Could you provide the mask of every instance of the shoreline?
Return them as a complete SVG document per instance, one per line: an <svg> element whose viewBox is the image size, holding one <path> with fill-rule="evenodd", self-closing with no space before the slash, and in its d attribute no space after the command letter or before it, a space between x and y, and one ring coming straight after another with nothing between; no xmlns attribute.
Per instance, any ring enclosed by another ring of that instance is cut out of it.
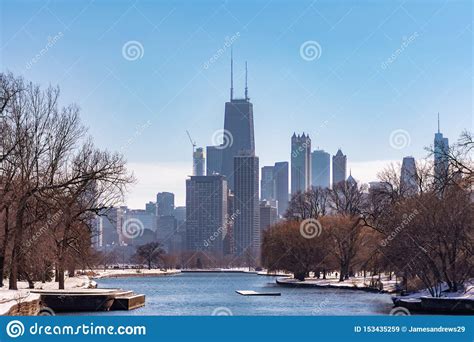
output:
<svg viewBox="0 0 474 342"><path fill-rule="evenodd" d="M34 292L38 290L51 291L68 291L80 289L86 290L93 289L98 285L90 277L83 275L79 275L75 277L65 277L65 290L57 290L58 284L54 280L44 283L35 281L33 289L29 289L27 282L21 281L18 282L18 290L9 290L6 285L0 289L0 315L5 316L35 316L40 312L41 304L41 294Z"/></svg>
<svg viewBox="0 0 474 342"><path fill-rule="evenodd" d="M260 271L251 270L239 269L227 269L218 268L214 269L185 269L181 270L181 273L228 273L233 274L231 273L240 274L253 274L261 276L277 276L284 277L289 276L289 274L283 273L274 272Z"/></svg>
<svg viewBox="0 0 474 342"><path fill-rule="evenodd" d="M94 271L94 274L88 275L90 279L96 279L115 278L138 277L146 277L167 276L176 275L181 273L181 270L174 269L170 270L164 271L157 269L148 270L148 269L144 270L140 270L138 273L136 269L111 269L113 270L99 271Z"/></svg>
<svg viewBox="0 0 474 342"><path fill-rule="evenodd" d="M382 289L369 286L365 283L367 278L358 277L349 279L343 282L340 282L335 278L326 279L308 278L303 281L298 280L291 277L282 277L275 280L276 284L280 286L293 287L319 288L326 289L339 289L377 293L393 294L396 293L393 279L382 284Z"/></svg>

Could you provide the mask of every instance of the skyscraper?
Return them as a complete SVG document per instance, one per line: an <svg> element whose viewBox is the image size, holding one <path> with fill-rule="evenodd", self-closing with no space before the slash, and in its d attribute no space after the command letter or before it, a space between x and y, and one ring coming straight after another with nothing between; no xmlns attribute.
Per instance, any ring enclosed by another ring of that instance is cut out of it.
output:
<svg viewBox="0 0 474 342"><path fill-rule="evenodd" d="M273 224L277 221L277 208L271 205L270 202L266 201L262 201L260 204L260 228L261 232L262 232L267 229Z"/></svg>
<svg viewBox="0 0 474 342"><path fill-rule="evenodd" d="M357 186L357 182L353 176L352 177L351 171L350 169L350 174L346 180L346 184L352 186Z"/></svg>
<svg viewBox="0 0 474 342"><path fill-rule="evenodd" d="M174 194L169 192L161 192L157 194L156 208L157 206L156 215L158 216L162 216L173 215L174 209Z"/></svg>
<svg viewBox="0 0 474 342"><path fill-rule="evenodd" d="M222 166L221 173L227 178L229 189L234 190L234 157L238 155L241 151L250 151L253 155L255 152L254 132L253 113L253 105L248 97L247 76L247 68L246 66L245 89L245 97L242 99L234 99L233 94L233 60L231 56L231 78L230 101L225 103L224 137L224 141L222 145Z"/></svg>
<svg viewBox="0 0 474 342"><path fill-rule="evenodd" d="M310 188L311 184L311 140L309 136L304 134L298 136L294 133L291 139L291 193L294 194L298 191L305 191Z"/></svg>
<svg viewBox="0 0 474 342"><path fill-rule="evenodd" d="M261 169L261 200L274 200L274 167L272 166L263 166Z"/></svg>
<svg viewBox="0 0 474 342"><path fill-rule="evenodd" d="M274 173L275 193L275 199L277 200L278 208L278 215L282 216L286 211L288 206L289 198L289 162L276 162L274 166L274 170L273 175Z"/></svg>
<svg viewBox="0 0 474 342"><path fill-rule="evenodd" d="M449 162L448 157L449 147L449 143L448 138L443 137L443 135L440 131L439 112L438 115L438 131L435 135L434 142L434 170L435 182L439 184L443 184L447 176L448 172Z"/></svg>
<svg viewBox="0 0 474 342"><path fill-rule="evenodd" d="M216 255L222 255L223 251L223 241L227 232L226 220L227 214L227 182L223 176L218 175L212 176L194 176L186 180L186 238L187 250L192 251L209 251Z"/></svg>
<svg viewBox="0 0 474 342"><path fill-rule="evenodd" d="M417 175L415 159L410 156L403 158L401 169L400 184L400 189L402 194L410 196L416 194L418 191L418 179Z"/></svg>
<svg viewBox="0 0 474 342"><path fill-rule="evenodd" d="M234 232L235 251L237 255L242 256L249 259L253 264L257 264L260 256L261 238L259 211L259 159L252 153L242 153L238 156L234 157L234 176L235 181L234 204L235 212L240 213L235 217Z"/></svg>
<svg viewBox="0 0 474 342"><path fill-rule="evenodd" d="M145 210L139 209L127 209L123 211L122 236L122 240L129 245L139 246L151 242L156 241L157 221L156 215L150 213Z"/></svg>
<svg viewBox="0 0 474 342"><path fill-rule="evenodd" d="M222 164L222 148L219 146L207 146L206 149L207 162L206 165L206 175L210 175L221 174Z"/></svg>
<svg viewBox="0 0 474 342"><path fill-rule="evenodd" d="M193 175L198 176L204 176L205 174L205 161L204 152L203 148L199 147L193 152Z"/></svg>
<svg viewBox="0 0 474 342"><path fill-rule="evenodd" d="M115 245L119 245L120 229L122 220L122 211L118 208L113 207L103 210L102 214L97 216L96 221L96 227L97 231L95 232L96 240L96 248L100 248Z"/></svg>
<svg viewBox="0 0 474 342"><path fill-rule="evenodd" d="M333 156L332 161L332 174L333 178L332 182L333 186L337 184L346 180L346 176L347 172L346 173L347 165L347 156L342 153L341 149L338 149L337 153Z"/></svg>
<svg viewBox="0 0 474 342"><path fill-rule="evenodd" d="M156 215L156 203L154 202L148 201L150 202L146 203L145 210L149 213L153 215Z"/></svg>
<svg viewBox="0 0 474 342"><path fill-rule="evenodd" d="M177 227L177 221L175 217L170 215L165 216L160 216L157 218L156 237L158 241L162 246L165 251L169 253L172 249L173 243L173 238L176 233Z"/></svg>
<svg viewBox="0 0 474 342"><path fill-rule="evenodd" d="M227 227L227 233L224 239L224 247L223 245L225 255L231 255L235 254L235 250L234 231L235 219L240 213L236 212L234 207L235 205L235 201L234 194L228 189L227 198L227 223L226 221Z"/></svg>
<svg viewBox="0 0 474 342"><path fill-rule="evenodd" d="M330 154L322 150L316 150L312 152L311 160L312 162L312 185L316 187L326 188L330 188Z"/></svg>

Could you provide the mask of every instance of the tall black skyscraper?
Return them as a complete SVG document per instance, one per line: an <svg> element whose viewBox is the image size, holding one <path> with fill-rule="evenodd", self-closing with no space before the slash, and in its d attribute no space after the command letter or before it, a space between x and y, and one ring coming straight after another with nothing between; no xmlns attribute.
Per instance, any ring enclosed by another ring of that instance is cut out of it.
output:
<svg viewBox="0 0 474 342"><path fill-rule="evenodd" d="M233 59L231 56L231 78L230 101L225 104L224 136L225 141L222 146L222 167L221 171L222 175L226 176L228 181L228 185L231 190L234 190L234 157L238 155L241 150L253 154L255 153L254 131L253 114L253 105L248 97L247 76L247 67L246 65L245 96L243 99L234 99L233 94Z"/></svg>
<svg viewBox="0 0 474 342"><path fill-rule="evenodd" d="M194 176L186 181L186 242L188 251L209 251L216 255L222 255L223 251L223 241L227 233L227 182L223 176L219 175L211 176Z"/></svg>
<svg viewBox="0 0 474 342"><path fill-rule="evenodd" d="M252 263L257 262L260 256L261 236L260 226L259 189L259 159L254 154L248 153L249 154L242 153L234 158L235 178L235 188L234 207L236 216L233 233L235 245L235 250L237 255L251 257Z"/></svg>

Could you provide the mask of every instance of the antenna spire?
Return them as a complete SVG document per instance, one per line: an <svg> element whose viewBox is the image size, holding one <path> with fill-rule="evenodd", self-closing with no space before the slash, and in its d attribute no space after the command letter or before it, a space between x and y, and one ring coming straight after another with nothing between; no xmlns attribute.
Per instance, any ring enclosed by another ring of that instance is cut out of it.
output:
<svg viewBox="0 0 474 342"><path fill-rule="evenodd" d="M248 100L249 100L248 95L248 75L247 64L247 60L245 63L245 99Z"/></svg>
<svg viewBox="0 0 474 342"><path fill-rule="evenodd" d="M438 114L438 133L440 133L440 120L439 111Z"/></svg>
<svg viewBox="0 0 474 342"><path fill-rule="evenodd" d="M233 49L231 46L231 80L230 97L231 102L233 99Z"/></svg>

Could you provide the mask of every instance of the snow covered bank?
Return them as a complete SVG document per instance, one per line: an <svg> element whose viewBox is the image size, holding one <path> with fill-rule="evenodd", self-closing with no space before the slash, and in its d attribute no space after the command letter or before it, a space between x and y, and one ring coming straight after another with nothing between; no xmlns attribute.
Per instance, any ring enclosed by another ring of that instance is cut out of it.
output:
<svg viewBox="0 0 474 342"><path fill-rule="evenodd" d="M0 315L35 315L39 312L40 306L40 295L31 293L26 290L5 290L1 289L0 292Z"/></svg>
<svg viewBox="0 0 474 342"><path fill-rule="evenodd" d="M4 283L4 287L0 288L0 315L36 315L40 309L40 294L31 293L27 282L22 281L18 282L18 290L8 290L8 279ZM96 288L96 283L86 276L71 277L73 278L66 277L65 282L65 290ZM58 290L58 283L53 281L44 283L40 282L34 282L34 290Z"/></svg>
<svg viewBox="0 0 474 342"><path fill-rule="evenodd" d="M310 287L333 288L357 290L392 293L396 291L396 282L394 277L390 280L389 276L381 276L380 281L376 278L365 277L352 277L342 282L341 283L337 277L327 277L327 279L307 278L303 281L289 277L279 278L276 280L277 284L285 286L302 287Z"/></svg>
<svg viewBox="0 0 474 342"><path fill-rule="evenodd" d="M180 273L182 271L174 269L170 270L150 269L152 270L144 269L109 269L107 270L94 270L93 275L90 276L95 279L106 278L131 277L144 277L163 276L172 275Z"/></svg>
<svg viewBox="0 0 474 342"><path fill-rule="evenodd" d="M451 314L474 314L474 279L471 279L464 284L464 288L456 292L447 292L448 288L446 284L441 284L442 291L440 297L432 297L428 289L425 289L411 293L407 295L393 297L393 302L396 307L402 307L414 312L436 313Z"/></svg>

